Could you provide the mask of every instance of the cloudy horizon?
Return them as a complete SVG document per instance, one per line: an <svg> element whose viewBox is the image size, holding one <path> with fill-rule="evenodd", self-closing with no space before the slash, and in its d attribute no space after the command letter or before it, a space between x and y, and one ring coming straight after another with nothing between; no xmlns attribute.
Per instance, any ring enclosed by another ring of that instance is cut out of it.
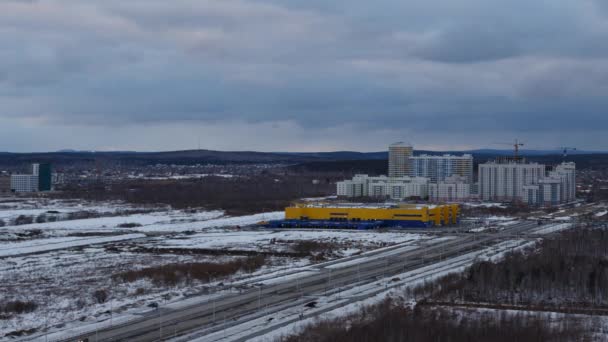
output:
<svg viewBox="0 0 608 342"><path fill-rule="evenodd" d="M553 149L566 145L588 150L608 150L608 21L608 2L601 0L515 0L507 2L494 0L367 1L185 0L164 1L156 0L4 0L0 5L0 151L20 152L53 151L64 149L162 151L200 148L215 150L301 151L383 151L393 141L408 141L418 149L455 150L508 147L494 144L521 139L528 149Z"/></svg>

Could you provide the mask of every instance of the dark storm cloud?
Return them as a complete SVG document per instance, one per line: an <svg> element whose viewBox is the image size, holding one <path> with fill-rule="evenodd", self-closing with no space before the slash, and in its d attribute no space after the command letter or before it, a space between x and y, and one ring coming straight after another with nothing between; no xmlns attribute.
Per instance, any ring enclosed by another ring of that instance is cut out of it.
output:
<svg viewBox="0 0 608 342"><path fill-rule="evenodd" d="M278 122L292 122L288 129L329 129L347 124L354 130L414 130L420 133L438 131L466 134L472 142L475 132L553 132L561 130L599 131L608 125L608 61L608 8L603 0L515 0L507 2L498 0L368 1L176 0L86 1L66 0L10 1L0 2L0 119L25 120L39 127L46 125L79 124L92 127L138 124L152 125L185 122L217 124L236 122L255 125Z"/></svg>

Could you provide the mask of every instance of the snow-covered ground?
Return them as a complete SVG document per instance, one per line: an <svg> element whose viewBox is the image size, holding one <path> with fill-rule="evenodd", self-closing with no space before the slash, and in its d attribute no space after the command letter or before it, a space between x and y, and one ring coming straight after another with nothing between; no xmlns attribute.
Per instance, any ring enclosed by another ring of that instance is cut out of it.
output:
<svg viewBox="0 0 608 342"><path fill-rule="evenodd" d="M167 210L141 214L137 214L121 216L92 218L55 222L37 223L8 227L4 229L21 230L33 229L44 230L99 231L120 230L122 224L136 224L137 226L129 229L132 231L152 231L165 229L169 231L175 230L190 229L192 223L199 221L204 221L221 217L225 214L221 211L203 211L194 213L178 210Z"/></svg>
<svg viewBox="0 0 608 342"><path fill-rule="evenodd" d="M507 205L503 203L485 202L465 202L461 204L466 207L477 208L507 208Z"/></svg>
<svg viewBox="0 0 608 342"><path fill-rule="evenodd" d="M95 202L82 201L38 198L0 198L0 219L7 225L11 225L19 216L32 217L35 219L41 215L52 217L57 220L66 220L70 214L84 211L101 216L110 215L127 211L145 211L167 209L160 206L146 206L146 207L130 205L117 201Z"/></svg>
<svg viewBox="0 0 608 342"><path fill-rule="evenodd" d="M83 246L129 240L145 237L147 235L141 234L125 234L123 235L100 237L68 237L60 238L38 239L26 241L0 244L0 257L4 257L45 252Z"/></svg>
<svg viewBox="0 0 608 342"><path fill-rule="evenodd" d="M399 232L382 232L347 230L297 230L265 230L243 231L236 230L199 233L185 237L180 236L172 239L160 238L150 240L150 244L158 248L216 249L237 250L255 250L259 251L270 250L282 252L287 251L295 243L302 241L314 241L328 243L342 247L342 255L350 255L365 250L378 248L399 243L414 242L423 239L430 239L432 236Z"/></svg>
<svg viewBox="0 0 608 342"><path fill-rule="evenodd" d="M557 223L549 226L545 226L539 229L533 231L537 234L548 234L552 233L571 228L573 224L569 223Z"/></svg>
<svg viewBox="0 0 608 342"><path fill-rule="evenodd" d="M239 177L238 175L218 173L208 174L206 173L201 174L193 174L173 175L155 176L135 175L131 175L127 178L134 179L157 180L166 180L170 179L172 180L195 179L209 177L215 177L230 178Z"/></svg>
<svg viewBox="0 0 608 342"><path fill-rule="evenodd" d="M216 285L228 279L217 279L210 283L194 282L167 288L144 279L131 283L119 283L111 276L125 271L175 263L196 262L226 262L242 256L172 253L169 249L192 249L270 251L292 251L294 245L301 241L327 242L337 248L324 258L340 258L400 243L415 249L420 240L431 240L437 237L401 232L304 230L252 230L244 227L263 221L283 218L284 212L274 212L228 218L223 211L181 210L158 207L147 212L128 214L127 210L135 207L119 203L100 203L36 200L18 200L0 202L0 217L11 218L21 215L39 215L50 211L64 213L83 211L113 214L111 216L0 227L0 304L16 300L36 302L38 307L34 312L16 315L0 321L0 340L8 333L21 330L37 329L34 339L45 331L65 335L69 329L94 328L96 324L102 325L132 319L142 312L152 310L146 305L155 302L170 306L177 306L208 299ZM294 268L302 268L303 275L313 261L306 257L271 256L266 266L251 274L236 274L229 279L231 283L247 286L253 282L271 283L292 275ZM104 303L97 303L92 293L99 290L107 291L111 300ZM137 251L137 247L168 249L166 254Z"/></svg>
<svg viewBox="0 0 608 342"><path fill-rule="evenodd" d="M223 211L202 211L192 212L180 210L167 210L155 212L122 216L94 218L56 222L38 223L0 228L0 232L4 230L10 232L29 230L41 230L67 234L75 232L114 232L118 231L139 232L174 232L195 231L218 227L251 225L261 221L282 218L284 214L283 212L274 212L235 217L225 217ZM126 228L120 228L124 224L134 224L134 227Z"/></svg>
<svg viewBox="0 0 608 342"><path fill-rule="evenodd" d="M17 330L36 329L53 333L57 336L65 336L69 329L95 329L95 324L102 325L132 319L143 312L151 310L147 305L154 302L175 307L208 300L210 296L222 294L213 292L219 283L228 281L233 285L249 286L255 282L268 284L310 274L313 261L309 257L273 255L266 266L251 274L237 274L227 279L217 279L210 283L194 282L167 288L147 280L141 280L131 283L117 283L111 276L127 270L185 262L226 262L240 257L220 253L230 251L293 252L296 245L302 241L326 243L336 249L326 255L327 260L360 254L364 257L373 250L385 248L416 249L430 241L435 242L452 237L410 233L404 231L306 230L284 230L252 229L245 227L259 222L283 218L284 212L274 212L228 218L223 211L181 210L159 207L149 212L121 215L124 209L133 207L118 203L85 203L80 206L72 202L75 211L89 210L98 212L115 210L116 216L0 227L0 299L0 303L12 300L34 301L39 305L36 311L0 320L0 340L7 333ZM0 201L0 217L14 217L18 210L60 211L72 209L64 202L33 203ZM97 304L92 294L97 290L108 291L111 301ZM492 226L505 226L515 223L511 218L498 217L490 219ZM348 260L329 261L325 267L335 268L348 265ZM195 249L220 251L216 254L188 253ZM542 233L564 229L565 225L545 228ZM457 269L455 264L450 264L450 268Z"/></svg>
<svg viewBox="0 0 608 342"><path fill-rule="evenodd" d="M119 317L121 313L132 310L141 311L149 302L162 300L163 295L172 298L182 298L192 292L200 291L201 287L194 284L188 288L162 288L147 280L142 280L132 283L121 283L113 281L112 275L128 270L174 263L228 260L222 257L166 255L120 253L109 252L101 247L88 247L78 250L64 250L26 256L4 258L0 264L0 291L3 295L1 301L10 301L17 300L37 302L38 308L32 313L16 315L9 319L0 320L0 341L6 333L27 329L42 329L46 326L51 327L58 324L69 326L80 325L97 320L104 321L110 319L110 315L104 313L112 308L115 316ZM101 304L96 302L94 292L98 290L106 290L112 301Z"/></svg>

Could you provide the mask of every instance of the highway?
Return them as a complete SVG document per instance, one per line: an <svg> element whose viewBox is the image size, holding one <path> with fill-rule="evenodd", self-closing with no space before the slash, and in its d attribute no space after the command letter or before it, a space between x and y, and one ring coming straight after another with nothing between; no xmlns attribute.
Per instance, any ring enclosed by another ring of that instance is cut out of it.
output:
<svg viewBox="0 0 608 342"><path fill-rule="evenodd" d="M80 340L97 341L159 341L207 328L211 331L221 323L221 329L229 329L230 325L243 323L242 319L262 311L266 314L307 298L313 298L345 285L372 283L380 277L385 277L413 270L455 257L509 239L525 237L527 233L540 228L535 221L521 221L498 232L483 234L457 234L451 239L426 243L422 247L414 249L398 245L381 251L344 259L319 265L313 273L300 278L287 277L282 281L275 281L272 285L260 286L236 293L228 294L213 301L189 306L174 310L164 308L145 314L141 318L92 333L67 339L61 341L76 341Z"/></svg>

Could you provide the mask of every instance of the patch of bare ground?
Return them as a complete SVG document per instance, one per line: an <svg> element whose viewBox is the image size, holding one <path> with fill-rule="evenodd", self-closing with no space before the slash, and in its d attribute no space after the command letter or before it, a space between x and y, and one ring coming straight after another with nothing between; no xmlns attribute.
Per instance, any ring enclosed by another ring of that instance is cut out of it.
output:
<svg viewBox="0 0 608 342"><path fill-rule="evenodd" d="M6 319L10 318L14 314L20 314L32 312L36 310L38 306L35 302L31 301L27 301L15 300L16 301L0 302L0 319Z"/></svg>

